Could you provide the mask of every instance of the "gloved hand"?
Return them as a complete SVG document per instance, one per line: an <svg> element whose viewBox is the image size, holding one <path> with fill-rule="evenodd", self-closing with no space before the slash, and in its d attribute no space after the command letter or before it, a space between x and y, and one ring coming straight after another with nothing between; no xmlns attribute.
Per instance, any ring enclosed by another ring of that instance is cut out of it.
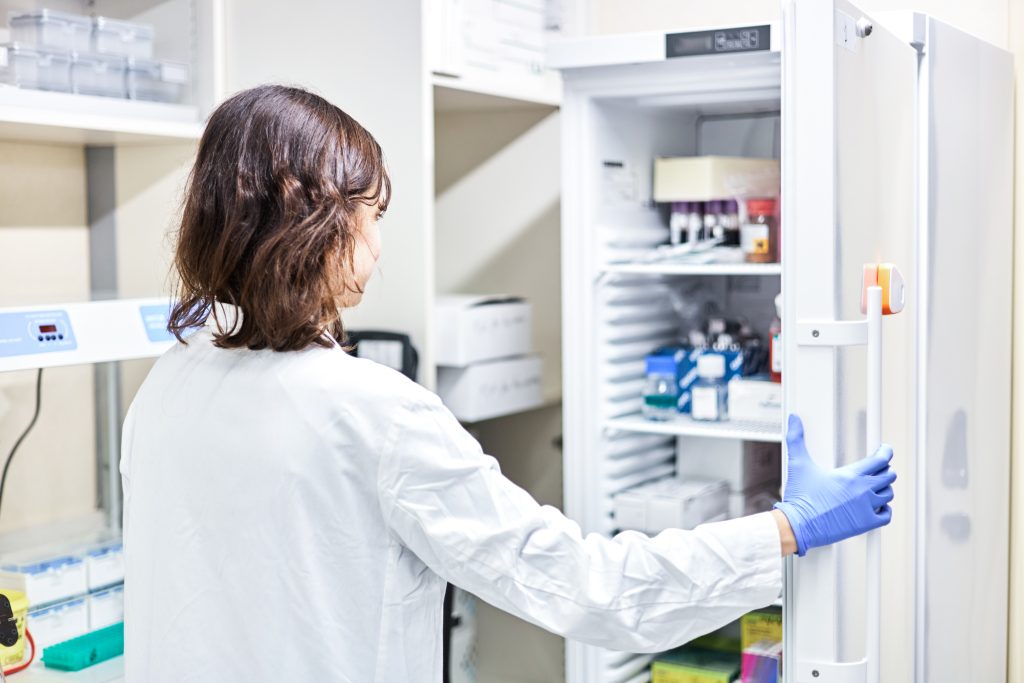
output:
<svg viewBox="0 0 1024 683"><path fill-rule="evenodd" d="M808 549L833 543L888 524L892 518L889 503L894 497L892 486L897 477L888 465L894 454L891 447L883 444L874 455L834 470L823 470L811 458L805 446L803 423L797 415L790 415L787 436L789 457L787 470L788 476L783 501L774 506L785 514L793 530L799 555L804 556Z"/></svg>

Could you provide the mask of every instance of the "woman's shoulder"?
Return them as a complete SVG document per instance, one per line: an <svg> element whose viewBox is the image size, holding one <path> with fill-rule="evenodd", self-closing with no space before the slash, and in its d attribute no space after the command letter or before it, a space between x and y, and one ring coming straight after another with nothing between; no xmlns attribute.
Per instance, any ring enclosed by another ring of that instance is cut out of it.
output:
<svg viewBox="0 0 1024 683"><path fill-rule="evenodd" d="M436 395L396 370L377 362L353 356L338 347L332 349L318 348L302 354L309 380L333 392L344 389L348 398L361 397L365 399L381 398L408 403L432 402L437 399Z"/></svg>

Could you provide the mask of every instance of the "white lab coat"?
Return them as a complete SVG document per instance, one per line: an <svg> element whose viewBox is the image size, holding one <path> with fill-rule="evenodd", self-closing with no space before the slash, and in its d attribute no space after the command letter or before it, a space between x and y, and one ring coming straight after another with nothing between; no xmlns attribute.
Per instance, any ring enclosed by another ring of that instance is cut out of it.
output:
<svg viewBox="0 0 1024 683"><path fill-rule="evenodd" d="M770 514L703 526L693 531L667 531L654 538L630 531L611 539L582 531L555 508L543 506L501 475L497 465L431 393L381 365L351 357L339 348L283 353L215 348L208 327L161 357L138 392L125 422L121 468L125 493L126 609L126 683L245 682L419 683L441 681L442 598L446 579L500 608L557 633L612 649L650 653L671 648L775 600L781 589L780 540Z"/></svg>

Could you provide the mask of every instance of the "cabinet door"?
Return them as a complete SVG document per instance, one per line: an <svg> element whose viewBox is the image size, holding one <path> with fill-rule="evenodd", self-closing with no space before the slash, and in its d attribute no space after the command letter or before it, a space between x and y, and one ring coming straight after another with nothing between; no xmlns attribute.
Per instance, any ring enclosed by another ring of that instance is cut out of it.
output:
<svg viewBox="0 0 1024 683"><path fill-rule="evenodd" d="M784 7L783 90L783 148L784 375L787 409L804 417L809 450L822 467L835 467L866 455L866 347L799 346L795 331L800 320L860 320L862 265L881 261L897 264L909 284L915 282L915 119L917 52L845 0L787 0ZM915 292L909 287L906 311L883 321L883 387L882 439L894 446L898 473L893 523L882 531L882 603L881 636L881 658L866 665L835 666L864 659L866 647L865 541L862 537L789 560L786 583L784 679L790 683L819 683L873 680L868 672L877 666L886 682L910 681L913 646L913 480L914 318Z"/></svg>

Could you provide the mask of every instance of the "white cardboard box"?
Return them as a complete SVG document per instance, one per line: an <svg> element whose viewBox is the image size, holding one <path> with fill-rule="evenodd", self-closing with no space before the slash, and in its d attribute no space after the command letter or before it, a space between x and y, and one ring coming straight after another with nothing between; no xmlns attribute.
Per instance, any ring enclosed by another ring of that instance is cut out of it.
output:
<svg viewBox="0 0 1024 683"><path fill-rule="evenodd" d="M531 349L531 305L524 300L506 296L489 296L458 295L439 297L435 306L435 324L436 362L438 366L463 367L486 360L518 356L529 353Z"/></svg>
<svg viewBox="0 0 1024 683"><path fill-rule="evenodd" d="M778 195L780 186L779 160L717 156L690 157L656 158L654 168L654 198L656 202L709 201L733 198L771 198Z"/></svg>
<svg viewBox="0 0 1024 683"><path fill-rule="evenodd" d="M725 519L728 512L728 488L722 480L696 479L685 481L670 478L661 480L625 491L614 498L613 509L617 527L624 530L637 530L653 535L670 528L691 529L703 523Z"/></svg>
<svg viewBox="0 0 1024 683"><path fill-rule="evenodd" d="M728 393L728 412L730 420L778 424L782 425L783 413L783 393L781 384L765 380L743 379L734 379L729 382Z"/></svg>
<svg viewBox="0 0 1024 683"><path fill-rule="evenodd" d="M543 402L542 391L542 360L537 354L480 363L461 368L438 367L438 393L444 403L460 421L474 422L519 412L540 406Z"/></svg>
<svg viewBox="0 0 1024 683"><path fill-rule="evenodd" d="M677 476L684 480L696 477L724 480L732 492L744 491L773 484L777 486L781 481L781 445L776 443L747 442L705 437L678 437L677 442L677 455L676 462Z"/></svg>

